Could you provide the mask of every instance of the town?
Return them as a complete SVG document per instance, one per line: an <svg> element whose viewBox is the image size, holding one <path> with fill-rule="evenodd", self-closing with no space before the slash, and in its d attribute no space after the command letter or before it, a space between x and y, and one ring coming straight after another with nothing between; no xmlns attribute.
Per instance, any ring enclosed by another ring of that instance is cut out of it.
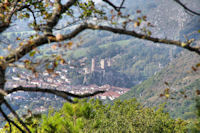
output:
<svg viewBox="0 0 200 133"><path fill-rule="evenodd" d="M90 93L101 90L107 91L105 93L99 94L93 97L102 100L113 100L117 98L121 95L129 91L131 89L127 88L118 87L107 84L101 86L95 85L97 84L83 85L72 85L71 83L71 79L67 77L67 73L71 70L69 69L65 68L60 70L55 70L54 74L50 74L46 69L44 72L40 73L38 77L34 76L33 73L29 72L21 71L20 72L21 73L10 77L10 79L8 79L5 87L9 89L19 87L17 86L30 87L38 87L43 88L54 89L58 90L65 91L75 94L81 94ZM38 92L34 92L34 98L31 94L31 92L24 92L20 91L15 93L11 95L8 95L7 98L11 100L26 101L39 101L43 100L44 101L48 101L61 100L59 97L55 96L51 97L50 99L48 95L42 95ZM91 67L90 71L89 69L85 67L82 72L85 75L89 73L91 73L95 71L101 71L105 70L106 66L105 60L101 59L100 63L100 67L98 67L95 63L95 59L92 59ZM47 110L49 108L45 108L42 104L40 107L33 108L34 112L42 112ZM9 70L9 73L18 73L18 72L17 68L13 68ZM110 66L110 60L108 60L108 66ZM86 78L84 75L84 80L86 80Z"/></svg>

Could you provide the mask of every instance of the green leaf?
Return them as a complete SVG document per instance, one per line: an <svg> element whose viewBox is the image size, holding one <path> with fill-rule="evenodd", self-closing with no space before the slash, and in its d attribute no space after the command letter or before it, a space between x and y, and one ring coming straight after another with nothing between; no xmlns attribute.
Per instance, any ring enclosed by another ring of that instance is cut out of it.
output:
<svg viewBox="0 0 200 133"><path fill-rule="evenodd" d="M33 52L30 52L29 56L31 56L31 57L35 55L36 51L31 51Z"/></svg>

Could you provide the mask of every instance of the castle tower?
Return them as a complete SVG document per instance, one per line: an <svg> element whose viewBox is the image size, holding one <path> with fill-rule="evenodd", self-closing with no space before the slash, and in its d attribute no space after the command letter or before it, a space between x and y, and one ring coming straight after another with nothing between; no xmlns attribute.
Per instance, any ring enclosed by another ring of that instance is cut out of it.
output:
<svg viewBox="0 0 200 133"><path fill-rule="evenodd" d="M172 62L173 56L173 50L172 47L169 51L170 62L171 60Z"/></svg>
<svg viewBox="0 0 200 133"><path fill-rule="evenodd" d="M110 57L107 61L107 66L110 67L111 67L111 62Z"/></svg>
<svg viewBox="0 0 200 133"><path fill-rule="evenodd" d="M101 69L105 69L105 60L103 59L101 59L100 64Z"/></svg>
<svg viewBox="0 0 200 133"><path fill-rule="evenodd" d="M92 72L94 72L95 68L95 60L96 59L92 58L91 71Z"/></svg>

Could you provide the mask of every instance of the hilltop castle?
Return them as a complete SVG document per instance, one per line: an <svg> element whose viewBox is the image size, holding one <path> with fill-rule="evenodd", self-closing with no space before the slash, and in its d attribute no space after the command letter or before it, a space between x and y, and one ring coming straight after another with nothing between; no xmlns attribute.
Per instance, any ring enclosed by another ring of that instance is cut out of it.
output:
<svg viewBox="0 0 200 133"><path fill-rule="evenodd" d="M100 70L104 70L109 67L111 66L111 60L109 59L101 59L100 62L96 62L98 61L94 59L96 58L92 58L91 67L91 72L92 72Z"/></svg>
<svg viewBox="0 0 200 133"><path fill-rule="evenodd" d="M84 85L87 81L87 74L96 74L93 72L98 72L102 73L103 77L104 76L106 71L105 70L111 67L111 62L110 58L106 59L100 59L100 61L94 58L91 59L91 64L90 68L87 68L87 67L83 69L84 71L85 76L84 77L83 83Z"/></svg>
<svg viewBox="0 0 200 133"><path fill-rule="evenodd" d="M87 74L92 73L96 71L103 71L108 68L111 67L111 62L110 58L106 59L100 59L100 61L94 58L92 58L91 61L91 67L89 68L84 68L84 73Z"/></svg>

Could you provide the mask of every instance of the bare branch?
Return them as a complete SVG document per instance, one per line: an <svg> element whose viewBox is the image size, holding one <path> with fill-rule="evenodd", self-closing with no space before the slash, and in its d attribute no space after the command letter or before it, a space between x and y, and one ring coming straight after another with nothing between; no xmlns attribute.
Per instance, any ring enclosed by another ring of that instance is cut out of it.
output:
<svg viewBox="0 0 200 133"><path fill-rule="evenodd" d="M63 6L63 10L62 8L63 11L61 12L64 12L76 3L78 0L70 0L64 5Z"/></svg>
<svg viewBox="0 0 200 133"><path fill-rule="evenodd" d="M76 19L78 20L74 20L74 21L70 23L66 23L68 24L64 26L60 28L61 27L57 28L56 27L53 29L58 30L62 30L69 27L74 25L83 20L79 19Z"/></svg>
<svg viewBox="0 0 200 133"><path fill-rule="evenodd" d="M12 63L18 60L22 57L28 53L36 47L40 46L44 44L48 43L48 36L46 36L42 35L44 36L39 36L39 37L33 40L31 40L31 45L30 42L28 42L22 46L15 49L17 50L14 51L9 55L5 58L8 63ZM15 58L18 57L17 59Z"/></svg>
<svg viewBox="0 0 200 133"><path fill-rule="evenodd" d="M109 27L110 26L99 26L91 24L88 24L86 27L86 29L98 30L102 30L109 31L115 33L117 33L131 36L141 39L151 41L155 43L161 43L171 45L173 45L184 48L188 50L196 53L200 55L200 47L191 47L190 45L192 42L192 40L190 40L186 42L184 42L172 40L167 39L159 38L152 37L147 35L138 33L134 31L130 31L125 29Z"/></svg>
<svg viewBox="0 0 200 133"><path fill-rule="evenodd" d="M7 13L9 14L7 14L5 19L4 22L3 21L0 25L0 33L4 31L8 28L9 28L11 21L11 20L13 16L16 12L21 11L24 9L27 9L33 13L30 9L30 7L29 9L30 5L24 5L20 6L22 5L18 6L18 4L19 0L14 0L16 1L12 2L11 7L8 8L13 9L9 12ZM35 16L33 14L33 16L35 20ZM38 1L36 2L40 2L42 1ZM32 4L34 4L33 2Z"/></svg>
<svg viewBox="0 0 200 133"><path fill-rule="evenodd" d="M32 14L34 21L35 25L37 25L37 22L36 17L34 13L31 8L27 7L27 8Z"/></svg>
<svg viewBox="0 0 200 133"><path fill-rule="evenodd" d="M160 38L153 37L143 34L137 33L137 32L124 29L120 28L116 28L107 26L101 26L90 24L84 23L86 24L81 25L71 32L71 33L64 35L62 40L69 40L69 39L73 38L83 31L87 29L96 30L101 30L108 31L125 35L133 36L133 37L141 39L150 41L156 43L161 43L171 45L173 45L184 48L188 50L196 53L200 55L200 48L198 47L193 47L189 45L193 42L191 40L184 42ZM25 55L30 52L33 48L38 47L47 43L50 41L50 42L54 42L61 41L61 40L56 40L55 36L51 36L51 37L44 35L43 35L33 40L31 40L31 44L28 42L22 46L17 48L15 51L6 57L5 58L6 62L8 63L12 63L16 61L17 61L15 57L17 56L18 58L18 60Z"/></svg>
<svg viewBox="0 0 200 133"><path fill-rule="evenodd" d="M55 8L50 19L48 19L46 24L41 25L42 28L45 35L52 35L52 29L56 26L59 21L62 14L77 2L79 0L70 0L64 5L62 5L60 0L57 0L55 3Z"/></svg>
<svg viewBox="0 0 200 133"><path fill-rule="evenodd" d="M0 33L4 31L9 27L9 23L4 23L0 24Z"/></svg>
<svg viewBox="0 0 200 133"><path fill-rule="evenodd" d="M6 96L7 94L7 92L2 89L0 89L0 96Z"/></svg>
<svg viewBox="0 0 200 133"><path fill-rule="evenodd" d="M10 132L11 133L12 133L12 126L9 120L8 124L9 122Z"/></svg>
<svg viewBox="0 0 200 133"><path fill-rule="evenodd" d="M10 119L8 117L3 111L1 107L0 106L0 111L3 116L6 120L7 122L11 123L23 133L26 133L22 128L13 121Z"/></svg>
<svg viewBox="0 0 200 133"><path fill-rule="evenodd" d="M42 35L35 39L31 41L31 45L30 42L28 42L22 46L20 47L19 47L9 55L6 57L5 58L6 62L11 63L12 63L18 60L31 51L33 48L38 47L47 43L50 41L51 42L57 42L56 38L53 36ZM80 26L70 33L64 36L64 40L68 40L74 37L87 28L87 25L82 25ZM18 58L16 59L15 57L17 56Z"/></svg>
<svg viewBox="0 0 200 133"><path fill-rule="evenodd" d="M27 131L28 133L32 133L31 132L26 125L20 118L13 108L12 108L6 100L4 100L4 102L5 104L12 113L17 119L20 123Z"/></svg>
<svg viewBox="0 0 200 133"><path fill-rule="evenodd" d="M192 10L186 6L179 0L174 0L174 1L184 8L187 12L188 11L193 14L200 16L200 13L198 13Z"/></svg>
<svg viewBox="0 0 200 133"><path fill-rule="evenodd" d="M124 8L123 5L125 1L126 0L122 0L121 4L120 5L119 10L122 8Z"/></svg>
<svg viewBox="0 0 200 133"><path fill-rule="evenodd" d="M98 94L104 93L106 91L96 91L93 93L87 93L82 95L70 93L65 91L55 90L50 89L46 88L32 87L25 87L19 86L19 87L11 89L12 90L6 90L8 94L19 91L32 92L37 92L48 93L56 95L61 97L69 101L71 100L70 97L77 98L85 98L94 96Z"/></svg>
<svg viewBox="0 0 200 133"><path fill-rule="evenodd" d="M124 7L123 6L123 5L125 1L126 0L122 0L122 1L119 7L118 7L108 0L103 0L103 1L112 7L117 11L119 12L122 8L126 8Z"/></svg>
<svg viewBox="0 0 200 133"><path fill-rule="evenodd" d="M184 48L188 50L196 53L200 55L200 48L198 47L191 47L190 44L192 43L191 40L189 40L186 42L184 42L172 40L167 39L159 38L152 37L147 35L138 33L134 31L130 31L125 29L109 27L110 26L101 26L90 24L84 24L75 29L74 31L69 34L65 35L63 35L63 40L70 39L74 37L78 34L86 29L99 30L110 31L110 32L122 34L132 36L141 39L151 41L155 43L161 43L171 45L173 45Z"/></svg>
<svg viewBox="0 0 200 133"><path fill-rule="evenodd" d="M10 25L11 19L14 13L20 9L15 8L17 7L17 4L19 0L15 0L12 4L10 8L14 10L11 11L7 14L5 19L3 23L1 24L0 25L0 33L6 30Z"/></svg>

